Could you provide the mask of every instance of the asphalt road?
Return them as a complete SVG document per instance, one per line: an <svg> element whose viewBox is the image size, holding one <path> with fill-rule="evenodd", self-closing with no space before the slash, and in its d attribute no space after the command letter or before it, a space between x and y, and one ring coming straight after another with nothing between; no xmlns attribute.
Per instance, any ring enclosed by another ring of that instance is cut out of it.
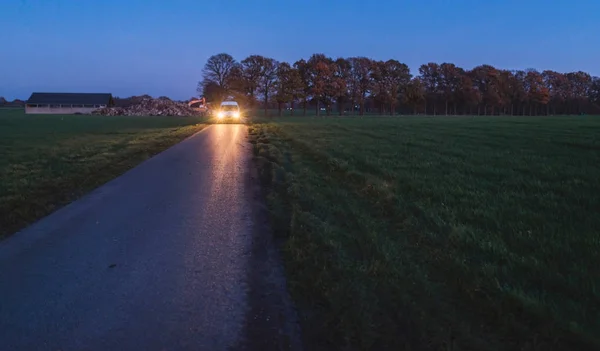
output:
<svg viewBox="0 0 600 351"><path fill-rule="evenodd" d="M290 311L275 252L264 232L264 225L256 222L256 184L252 181L250 144L246 141L247 127L242 125L214 125L158 155L80 199L0 243L0 350L171 350L294 349L280 341L298 338L293 315Z"/></svg>

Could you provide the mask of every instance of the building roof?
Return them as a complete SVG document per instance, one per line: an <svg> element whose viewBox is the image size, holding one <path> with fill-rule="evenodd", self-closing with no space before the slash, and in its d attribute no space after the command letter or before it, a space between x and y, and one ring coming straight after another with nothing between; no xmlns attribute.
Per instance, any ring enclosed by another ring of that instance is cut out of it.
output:
<svg viewBox="0 0 600 351"><path fill-rule="evenodd" d="M113 103L112 94L106 93L40 93L34 92L27 101L28 104L60 104L67 105L71 104L78 105L109 105Z"/></svg>

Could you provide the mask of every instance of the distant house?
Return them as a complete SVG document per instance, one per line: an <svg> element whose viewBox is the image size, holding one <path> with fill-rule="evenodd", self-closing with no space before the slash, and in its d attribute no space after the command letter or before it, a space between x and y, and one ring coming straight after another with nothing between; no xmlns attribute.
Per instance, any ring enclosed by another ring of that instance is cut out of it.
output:
<svg viewBox="0 0 600 351"><path fill-rule="evenodd" d="M95 110L105 107L109 107L114 105L114 100L111 94L105 93L32 93L25 106L25 110L26 114L88 114Z"/></svg>

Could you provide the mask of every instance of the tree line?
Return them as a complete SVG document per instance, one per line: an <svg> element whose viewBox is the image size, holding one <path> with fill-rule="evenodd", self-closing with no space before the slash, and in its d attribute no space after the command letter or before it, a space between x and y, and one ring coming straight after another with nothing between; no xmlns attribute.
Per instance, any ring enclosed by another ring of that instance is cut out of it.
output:
<svg viewBox="0 0 600 351"><path fill-rule="evenodd" d="M0 107L23 107L25 106L25 102L21 100L17 99L15 99L11 102L0 96Z"/></svg>
<svg viewBox="0 0 600 351"><path fill-rule="evenodd" d="M489 65L481 65L468 70L451 63L428 63L420 66L418 75L413 76L408 66L396 60L379 61L364 57L339 58L334 59L322 54L314 54L307 60L301 59L292 64L259 55L252 55L238 62L230 54L220 53L209 58L202 71L202 79L198 84L198 92L209 101L221 101L230 96L253 109L262 104L267 115L269 107L276 105L280 116L284 107L291 107L292 115L296 107L300 106L306 115L308 108L315 108L316 114L320 115L323 108L328 115L335 110L340 114L364 114L369 111L384 114L410 113L417 114L538 115L600 113L600 79L582 71L563 73L547 70L540 72L534 69L518 70L499 69Z"/></svg>

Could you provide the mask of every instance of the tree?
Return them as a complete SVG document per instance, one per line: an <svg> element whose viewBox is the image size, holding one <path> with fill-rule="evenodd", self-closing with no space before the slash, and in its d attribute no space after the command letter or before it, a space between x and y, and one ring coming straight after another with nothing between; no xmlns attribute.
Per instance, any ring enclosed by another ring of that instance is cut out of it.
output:
<svg viewBox="0 0 600 351"><path fill-rule="evenodd" d="M372 97L374 101L379 107L380 114L383 114L385 109L385 105L392 99L390 93L390 81L389 76L386 65L384 61L373 61L372 63L371 76L373 84L372 87Z"/></svg>
<svg viewBox="0 0 600 351"><path fill-rule="evenodd" d="M538 114L538 106L547 104L549 100L549 93L548 88L545 87L544 82L542 75L538 71L534 70L528 70L525 77L525 85L524 85L527 98L529 105L529 115Z"/></svg>
<svg viewBox="0 0 600 351"><path fill-rule="evenodd" d="M387 105L390 115L394 114L401 92L405 91L409 82L410 82L411 76L408 66L395 60L389 60L384 62L382 61L373 62L372 74L375 99L377 101L381 104L380 112L384 113Z"/></svg>
<svg viewBox="0 0 600 351"><path fill-rule="evenodd" d="M462 74L461 69L450 63L442 63L439 68L440 72L439 83L441 92L444 98L445 104L445 114L448 115L448 106L449 102L452 102L454 106L456 113L456 105L457 91L460 84L460 79Z"/></svg>
<svg viewBox="0 0 600 351"><path fill-rule="evenodd" d="M305 95L304 84L300 74L299 70L293 67L292 67L289 73L287 84L287 88L292 96L292 100L290 102L291 111L291 115L294 115L294 103L297 101L305 101Z"/></svg>
<svg viewBox="0 0 600 351"><path fill-rule="evenodd" d="M425 101L425 91L424 86L420 77L415 77L407 84L406 90L403 96L403 102L411 106L415 115L418 111L418 106Z"/></svg>
<svg viewBox="0 0 600 351"><path fill-rule="evenodd" d="M277 92L275 96L278 106L279 116L282 116L282 105L286 103L290 103L292 108L292 115L293 113L293 102L298 96L302 94L303 86L298 70L292 67L287 63L279 63L277 70Z"/></svg>
<svg viewBox="0 0 600 351"><path fill-rule="evenodd" d="M509 107L510 114L514 116L516 106L518 111L519 106L525 101L526 95L524 89L523 80L525 75L523 71L515 71L503 70L499 72L500 80L500 86L501 94L505 108Z"/></svg>
<svg viewBox="0 0 600 351"><path fill-rule="evenodd" d="M311 89L310 84L310 71L307 62L303 59L302 59L294 63L294 67L297 71L301 81L302 87L302 91L298 95L298 99L302 100L303 106L303 115L306 115L307 111L308 97L309 99Z"/></svg>
<svg viewBox="0 0 600 351"><path fill-rule="evenodd" d="M592 82L590 86L589 95L589 99L592 103L596 104L600 104L600 78L598 77L592 77Z"/></svg>
<svg viewBox="0 0 600 351"><path fill-rule="evenodd" d="M211 81L203 81L199 83L198 92L208 101L213 101L218 102L222 101L227 97L227 93L218 83Z"/></svg>
<svg viewBox="0 0 600 351"><path fill-rule="evenodd" d="M338 58L333 64L333 79L332 85L333 92L338 106L338 110L340 117L344 111L344 105L350 94L348 88L350 78L351 70L351 63L346 59L342 58Z"/></svg>
<svg viewBox="0 0 600 351"><path fill-rule="evenodd" d="M259 87L262 70L265 57L258 55L251 55L245 59L240 62L241 83L241 87L243 91L249 98L250 104L254 105L256 101L255 95Z"/></svg>
<svg viewBox="0 0 600 351"><path fill-rule="evenodd" d="M389 88L389 92L390 114L393 115L396 109L397 102L399 102L400 94L405 92L411 80L412 75L410 74L410 70L407 65L396 60L389 60L385 62L386 71L388 75L389 82L388 84Z"/></svg>
<svg viewBox="0 0 600 351"><path fill-rule="evenodd" d="M203 91L207 87L211 87L211 89L215 87L215 85L220 88L213 91L219 90L221 99L225 98L231 91L233 80L233 73L238 65L234 58L230 55L225 53L220 54L214 55L209 58L202 71L202 80L198 85L199 92L205 96L208 95ZM213 94L214 97L217 97Z"/></svg>
<svg viewBox="0 0 600 351"><path fill-rule="evenodd" d="M431 63L425 64L420 66L419 71L421 78L425 91L425 98L426 102L425 109L425 113L427 113L427 103L432 100L433 104L433 114L436 115L436 104L440 94L440 81L441 77L440 68L438 64L429 62Z"/></svg>
<svg viewBox="0 0 600 351"><path fill-rule="evenodd" d="M550 115L550 109L552 109L555 115L558 106L564 104L564 97L563 90L568 87L567 81L564 75L554 71L548 70L542 71L542 76L544 81L544 85L548 88L549 94L549 102L547 105L547 114Z"/></svg>
<svg viewBox="0 0 600 351"><path fill-rule="evenodd" d="M275 60L258 55L251 55L238 63L230 55L222 53L210 57L202 71L202 79L198 84L197 90L209 101L220 101L232 96L243 105L254 106L259 95L265 104L265 115L272 100L279 104L280 114L282 106L289 104L293 112L294 102L303 104L305 116L309 105L314 102L317 116L321 113L321 106L326 106L328 116L335 103L341 116L351 104L352 113L358 112L361 116L376 107L381 113L395 113L410 108L415 112L422 110L421 103L426 113L438 114L442 108L446 114L459 112L483 114L539 115L585 113L600 113L600 79L582 71L563 73L547 70L540 73L534 69L518 70L498 69L490 65L481 65L467 71L449 62L439 64L431 62L420 66L418 79L413 79L408 67L396 60L375 61L366 57L338 58L334 60L323 54L314 54L308 60L300 59L292 65L286 63L280 64Z"/></svg>
<svg viewBox="0 0 600 351"><path fill-rule="evenodd" d="M588 98L589 94L589 90L591 86L592 81L592 77L587 73L581 71L575 72L567 73L567 80L569 81L570 89L570 95L572 102L572 110L576 110L578 114L583 113L582 106L583 102Z"/></svg>
<svg viewBox="0 0 600 351"><path fill-rule="evenodd" d="M320 114L320 103L324 102L327 108L327 113L329 113L330 98L335 94L333 87L333 61L323 54L313 54L307 63L309 71L309 85L311 94L316 103L316 113L318 117Z"/></svg>
<svg viewBox="0 0 600 351"><path fill-rule="evenodd" d="M463 114L467 114L467 107L468 109L468 113L472 115L472 110L473 106L478 106L482 100L481 93L476 87L472 79L472 74L470 70L464 74L461 78L459 86L459 94L458 99L462 102L464 107Z"/></svg>
<svg viewBox="0 0 600 351"><path fill-rule="evenodd" d="M349 65L349 70L348 74L347 85L348 97L350 101L352 114L355 114L356 110L355 107L356 103L359 99L359 83L360 79L357 68L357 58L348 58L347 61Z"/></svg>
<svg viewBox="0 0 600 351"><path fill-rule="evenodd" d="M269 115L268 114L268 104L270 95L276 82L278 62L271 58L263 58L262 61L261 70L259 80L258 90L263 94L265 116Z"/></svg>
<svg viewBox="0 0 600 351"><path fill-rule="evenodd" d="M522 113L520 114L525 115L525 103L527 100L527 93L525 89L525 82L526 72L522 70L512 71L512 76L510 81L511 97L511 104L517 106L517 115L520 106Z"/></svg>
<svg viewBox="0 0 600 351"><path fill-rule="evenodd" d="M499 92L499 74L497 69L489 65L482 65L474 68L471 72L472 79L475 86L479 91L481 95L481 101L484 106L484 115L487 115L488 106L492 106L492 114L494 114L494 107L500 105L501 99Z"/></svg>
<svg viewBox="0 0 600 351"><path fill-rule="evenodd" d="M351 66L350 78L351 84L351 88L354 92L353 97L353 104L357 100L360 106L359 114L364 116L366 99L372 88L373 84L371 73L373 65L371 60L365 57L355 57L349 59Z"/></svg>
<svg viewBox="0 0 600 351"><path fill-rule="evenodd" d="M510 85L513 78L512 76L512 72L508 70L498 70L498 85L497 89L500 99L499 106L501 109L498 114L507 114L507 109L511 104L512 99L512 95L510 89Z"/></svg>

